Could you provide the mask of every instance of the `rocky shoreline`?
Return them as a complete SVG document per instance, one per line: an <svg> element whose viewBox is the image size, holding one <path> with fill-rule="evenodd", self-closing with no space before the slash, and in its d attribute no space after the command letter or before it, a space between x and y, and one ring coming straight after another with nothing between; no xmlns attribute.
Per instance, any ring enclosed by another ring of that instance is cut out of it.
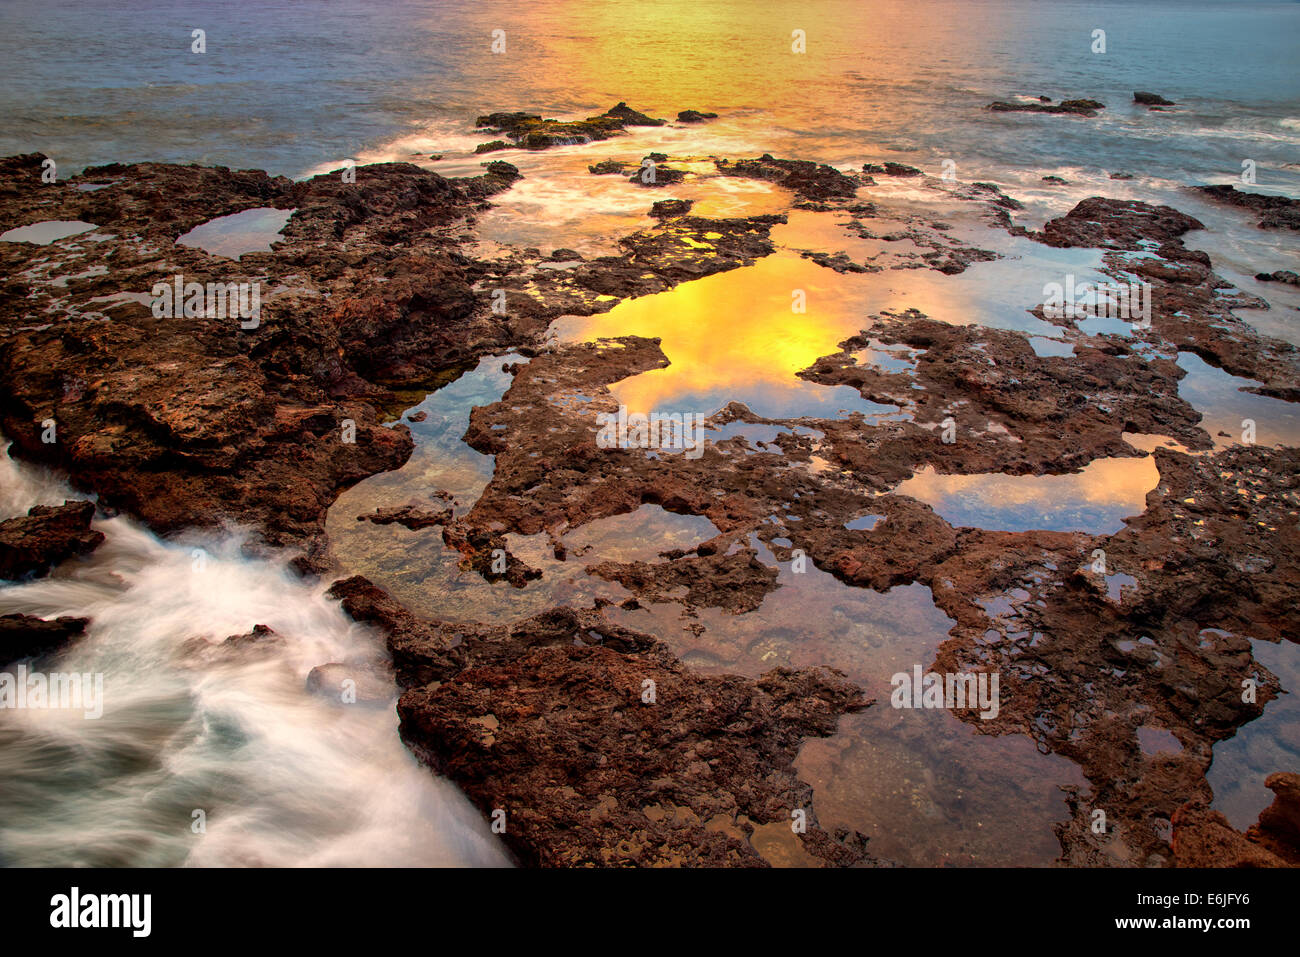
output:
<svg viewBox="0 0 1300 957"><path fill-rule="evenodd" d="M465 515L406 506L358 518L432 529L478 573L522 588L544 574L510 551L507 536L549 534L557 553L562 532L647 505L712 521L717 537L650 562L593 561L587 573L627 589L626 610L657 602L743 615L779 586L759 547L788 563L796 550L844 584L870 590L920 583L955 623L932 666L942 671L1000 672L1004 705L994 721L957 713L983 735L1023 735L1078 764L1091 787L1059 830L1063 862L1082 865L1297 864L1296 775L1269 778L1279 802L1244 836L1208 809L1211 747L1259 716L1280 685L1252 656L1248 639L1298 642L1293 610L1300 604L1300 450L1262 446L1218 448L1178 389L1180 352L1257 383L1256 394L1300 402L1300 349L1258 333L1231 311L1265 305L1233 290L1182 237L1203 225L1175 208L1095 197L1033 232L1012 222L1019 203L992 184L961 184L952 201L977 204L987 228L1051 247L1102 249L1105 274L1151 285L1151 321L1140 346L1023 304L1073 345L1072 357L1039 355L1022 333L939 322L911 309L863 316L861 330L798 374L908 412L895 420L766 418L734 402L709 422L778 427L772 447L751 449L742 436L710 443L698 459L597 447L595 415L616 410L612 384L670 363L658 340L632 336L592 343L546 344L551 319L592 314L772 256L785 213L728 218L692 215L690 201L645 199L655 222L619 240L615 256L518 249L488 260L471 254L477 219L521 174L498 160L478 176L452 180L410 164L377 164L296 182L258 172L146 163L92 168L65 182L41 183L41 154L0 159L0 228L57 220L91 222L96 230L46 246L0 242L0 423L15 456L57 467L104 509L128 511L156 532L243 525L268 549L292 549L303 574L335 575L324 515L343 489L407 462L415 443L393 414L490 354L520 353L502 400L473 409L465 443L496 460L490 482ZM773 668L758 676L698 674L663 637L618 625L610 605L556 608L510 624L445 622L416 616L366 578L348 576L330 590L352 616L385 632L402 694L398 707L404 741L484 812L505 811L507 846L528 865L881 865L860 833L818 824L814 793L793 768L802 742L834 733L841 716L879 705L834 668ZM925 466L945 475L1064 475L1103 458L1142 458L1130 434L1164 435L1181 446L1154 451L1159 478L1142 513L1113 535L957 527L896 487ZM944 223L897 211L870 193L879 175L939 186L919 170L891 163L854 172L769 155L714 159L715 175L759 180L788 192L790 210L842 219L846 234L868 239L901 223L915 254L804 255L835 273L920 268L951 276L998 255L956 238ZM0 560L5 578L28 576L98 545L88 502L0 522ZM622 104L577 124L518 113L489 113L477 123L527 150L618 136L626 126L663 124ZM257 326L210 315L157 317L146 293L176 276L199 283L259 282L264 292ZM191 228L220 216L266 207L294 212L272 250L226 260L174 242ZM4 618L5 655L19 658L74 638L86 621ZM1294 228L1294 206L1208 186L1209 197L1259 214L1261 228ZM915 368L892 372L854 359L865 348L905 349ZM1119 601L1093 566L1097 551L1138 583ZM1138 742L1142 727L1169 731L1181 750L1147 755ZM990 106L1092 115L1100 103ZM885 517L869 531L847 526L866 511ZM1111 824L1100 836L1088 825L1099 806ZM949 417L961 441L944 442L937 424ZM683 110L683 124L712 117Z"/></svg>

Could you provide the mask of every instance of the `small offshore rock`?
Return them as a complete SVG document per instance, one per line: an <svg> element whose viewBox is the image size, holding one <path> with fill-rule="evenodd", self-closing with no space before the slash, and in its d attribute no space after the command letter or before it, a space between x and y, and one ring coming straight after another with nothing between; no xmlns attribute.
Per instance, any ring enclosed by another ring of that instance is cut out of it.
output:
<svg viewBox="0 0 1300 957"><path fill-rule="evenodd" d="M22 614L0 615L0 664L5 664L25 658L34 657L62 647L74 637L83 634L91 619L67 616L51 620Z"/></svg>
<svg viewBox="0 0 1300 957"><path fill-rule="evenodd" d="M94 503L86 501L66 501L62 506L33 506L24 517L16 517L0 523L0 578L17 579L30 575L44 574L53 566L73 556L90 552L105 540L103 533L89 529L95 510Z"/></svg>

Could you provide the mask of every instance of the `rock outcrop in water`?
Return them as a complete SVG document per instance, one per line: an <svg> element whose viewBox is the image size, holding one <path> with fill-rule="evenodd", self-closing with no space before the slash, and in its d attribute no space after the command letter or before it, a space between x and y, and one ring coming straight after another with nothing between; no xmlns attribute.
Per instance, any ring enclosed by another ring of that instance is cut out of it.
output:
<svg viewBox="0 0 1300 957"><path fill-rule="evenodd" d="M1190 188L1202 196L1216 202L1235 206L1258 213L1258 226L1262 229L1283 229L1300 230L1300 201L1283 196L1256 193L1240 190L1231 185L1211 185Z"/></svg>
<svg viewBox="0 0 1300 957"><path fill-rule="evenodd" d="M1156 337L1178 350L1190 352L1233 375L1259 380L1251 391L1290 401L1300 401L1300 349L1290 343L1258 334L1252 326L1234 314L1234 310L1268 307L1264 300L1241 293L1212 272L1209 255L1185 248L1181 237L1190 231L1205 228L1199 221L1168 206L1154 206L1141 202L1092 198L1081 202L1065 216L1050 220L1038 234L1015 227L1012 231L1055 247L1104 248L1104 270L1122 284L1132 277L1151 286L1151 320Z"/></svg>
<svg viewBox="0 0 1300 957"><path fill-rule="evenodd" d="M405 427L380 428L390 386L434 385L443 371L476 356L485 342L499 344L513 339L472 288L473 277L455 250L457 233L486 196L510 183L513 168L498 163L476 180L454 182L403 163L361 168L353 185L333 173L298 183L257 173L152 164L91 168L74 181L41 185L39 155L5 160L0 220L6 227L47 219L85 219L99 228L82 241L42 247L5 243L0 254L8 279L0 293L0 422L21 455L65 468L75 483L98 492L105 504L128 509L160 531L232 521L254 525L271 545L304 547L318 554L323 513L341 487L404 462L412 446ZM182 233L214 217L261 206L296 209L276 250L233 261L173 242ZM156 282L169 286L180 276L185 283L258 283L262 308L254 329L228 315L155 315L150 296ZM42 442L47 420L57 424L57 442ZM81 181L107 184L92 193L75 189ZM58 312L57 326L39 319Z"/></svg>
<svg viewBox="0 0 1300 957"><path fill-rule="evenodd" d="M1098 111L1105 108L1104 104L1092 99L1071 99L1055 104L1044 102L1016 102L996 101L988 105L986 109L993 112L1016 112L1062 114L1069 114L1089 117L1096 116Z"/></svg>
<svg viewBox="0 0 1300 957"><path fill-rule="evenodd" d="M19 517L0 522L0 579L17 579L46 573L51 567L71 557L88 553L104 541L103 533L90 529L96 506L90 502L66 502L61 506L33 506L24 517Z"/></svg>
<svg viewBox="0 0 1300 957"><path fill-rule="evenodd" d="M576 121L561 121L523 112L498 112L477 117L476 128L504 134L510 141L509 145L503 141L481 145L476 152L513 147L531 150L540 150L559 145L568 145L608 139L624 131L626 127L666 125L666 120L653 118L629 107L625 102L621 102L603 114Z"/></svg>
<svg viewBox="0 0 1300 957"><path fill-rule="evenodd" d="M906 177L911 177L923 175L923 171L915 167L888 161L882 164L868 163L862 167L864 173L870 174Z"/></svg>
<svg viewBox="0 0 1300 957"><path fill-rule="evenodd" d="M757 159L717 160L715 164L718 170L725 175L763 180L776 183L791 190L804 199L816 201L837 197L852 198L861 183L855 176L843 173L833 167L808 161L777 159L767 153Z"/></svg>
<svg viewBox="0 0 1300 957"><path fill-rule="evenodd" d="M90 619L67 616L51 620L20 614L0 615L0 668L20 659L38 656L57 650L84 632Z"/></svg>

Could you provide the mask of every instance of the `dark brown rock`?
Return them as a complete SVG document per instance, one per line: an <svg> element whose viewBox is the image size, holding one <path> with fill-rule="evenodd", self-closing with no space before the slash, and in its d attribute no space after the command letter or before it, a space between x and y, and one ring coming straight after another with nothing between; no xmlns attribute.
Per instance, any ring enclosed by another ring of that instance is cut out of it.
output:
<svg viewBox="0 0 1300 957"><path fill-rule="evenodd" d="M669 199L654 202L650 211L651 216L660 219L676 218L687 215L694 205L693 200Z"/></svg>
<svg viewBox="0 0 1300 957"><path fill-rule="evenodd" d="M0 615L0 666L20 659L42 655L60 648L73 638L83 633L90 622L89 618L63 617L51 620L20 614Z"/></svg>
<svg viewBox="0 0 1300 957"><path fill-rule="evenodd" d="M808 161L776 159L768 153L757 159L717 160L714 164L720 172L727 175L764 180L786 187L805 199L822 200L833 198L853 198L860 183L856 177L842 173L833 167Z"/></svg>
<svg viewBox="0 0 1300 957"><path fill-rule="evenodd" d="M409 529L417 530L437 525L444 525L451 521L453 513L450 507L435 511L415 505L407 505L393 508L380 508L370 515L357 516L357 521L367 521L378 525L399 524Z"/></svg>
<svg viewBox="0 0 1300 957"><path fill-rule="evenodd" d="M1090 99L1072 99L1053 105L1041 101L1036 103L1026 102L1012 102L998 101L990 104L985 108L994 112L1018 112L1064 114L1071 114L1090 117L1096 115L1097 111L1105 108L1104 104Z"/></svg>
<svg viewBox="0 0 1300 957"><path fill-rule="evenodd" d="M105 539L103 533L90 529L95 510L94 503L69 501L60 506L33 506L25 516L0 522L0 578L15 579L47 572L49 568L73 556L89 553Z"/></svg>
<svg viewBox="0 0 1300 957"><path fill-rule="evenodd" d="M1300 229L1300 201L1283 196L1254 193L1239 190L1230 184L1190 187L1205 198L1218 202L1250 210L1259 215L1258 227L1264 229Z"/></svg>

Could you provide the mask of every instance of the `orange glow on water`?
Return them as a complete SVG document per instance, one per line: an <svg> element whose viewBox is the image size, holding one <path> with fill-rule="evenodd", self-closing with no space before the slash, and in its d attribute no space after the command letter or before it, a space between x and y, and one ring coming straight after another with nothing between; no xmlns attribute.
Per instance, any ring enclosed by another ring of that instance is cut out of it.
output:
<svg viewBox="0 0 1300 957"><path fill-rule="evenodd" d="M860 317L836 290L840 276L806 261L776 255L750 267L683 284L664 294L622 302L607 314L567 325L568 334L587 339L617 335L658 337L671 364L614 384L610 390L632 412L668 411L679 408L685 397L716 394L744 401L765 397L776 402L827 391L825 387L799 379L796 373L836 350L840 341L860 331ZM796 291L802 291L806 301L806 313L791 311Z"/></svg>

